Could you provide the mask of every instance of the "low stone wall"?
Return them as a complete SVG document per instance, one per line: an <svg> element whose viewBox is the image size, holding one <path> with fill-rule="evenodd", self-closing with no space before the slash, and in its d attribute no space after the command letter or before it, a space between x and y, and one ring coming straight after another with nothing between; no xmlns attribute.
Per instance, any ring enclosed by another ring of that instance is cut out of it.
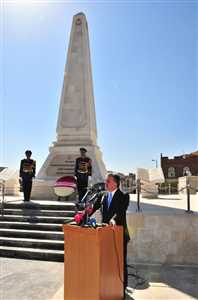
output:
<svg viewBox="0 0 198 300"><path fill-rule="evenodd" d="M184 194L186 194L186 189L182 189L186 187L187 183L189 183L191 188L190 189L190 194L196 194L198 190L198 176L184 176L186 177L181 177L179 178L179 182L178 186L179 192L181 195Z"/></svg>
<svg viewBox="0 0 198 300"><path fill-rule="evenodd" d="M148 263L171 264L194 264L198 265L198 213L190 214L183 212L180 214L149 214L129 212L127 216L129 229L131 237L131 240L128 247L128 257L129 263Z"/></svg>

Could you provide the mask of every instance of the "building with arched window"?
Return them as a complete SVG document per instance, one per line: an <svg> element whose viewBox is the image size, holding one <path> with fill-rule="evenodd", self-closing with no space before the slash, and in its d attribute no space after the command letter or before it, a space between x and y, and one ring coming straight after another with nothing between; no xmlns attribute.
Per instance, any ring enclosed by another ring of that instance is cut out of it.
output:
<svg viewBox="0 0 198 300"><path fill-rule="evenodd" d="M169 167L168 170L168 178L175 178L176 176L175 167Z"/></svg>
<svg viewBox="0 0 198 300"><path fill-rule="evenodd" d="M186 165L183 169L183 176L191 176L192 175L189 167L187 166Z"/></svg>
<svg viewBox="0 0 198 300"><path fill-rule="evenodd" d="M178 182L178 178L180 177L187 176L198 176L198 151L192 153L179 156L176 156L172 158L170 158L161 154L161 167L163 171L166 182L167 183L176 186Z"/></svg>

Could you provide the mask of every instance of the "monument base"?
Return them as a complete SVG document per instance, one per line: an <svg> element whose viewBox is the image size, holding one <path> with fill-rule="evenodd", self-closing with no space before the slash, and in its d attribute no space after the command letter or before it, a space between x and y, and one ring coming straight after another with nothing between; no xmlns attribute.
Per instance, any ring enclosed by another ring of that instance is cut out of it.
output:
<svg viewBox="0 0 198 300"><path fill-rule="evenodd" d="M33 200L56 200L65 201L65 199L69 201L75 202L76 200L76 192L73 193L68 196L64 197L59 197L55 194L54 189L54 184L56 180L57 179L52 180L46 179L35 179L33 182L31 198Z"/></svg>
<svg viewBox="0 0 198 300"><path fill-rule="evenodd" d="M50 152L47 158L33 183L31 199L45 200L58 199L54 192L54 188L55 181L59 178L63 176L75 176L75 161L78 156L79 158L79 147L85 146L88 152L87 156L91 157L93 170L92 173L92 182L93 184L104 181L106 174L106 170L104 164L102 160L102 154L98 146L92 145L86 145L70 146L62 144L55 143L54 146L50 147Z"/></svg>
<svg viewBox="0 0 198 300"><path fill-rule="evenodd" d="M154 199L158 198L158 188L156 184L151 182L143 182L141 189L141 194L143 199L144 198Z"/></svg>
<svg viewBox="0 0 198 300"><path fill-rule="evenodd" d="M33 181L32 190L31 199L36 200L57 200L57 196L55 195L53 185L54 187L55 180L43 179L36 179Z"/></svg>

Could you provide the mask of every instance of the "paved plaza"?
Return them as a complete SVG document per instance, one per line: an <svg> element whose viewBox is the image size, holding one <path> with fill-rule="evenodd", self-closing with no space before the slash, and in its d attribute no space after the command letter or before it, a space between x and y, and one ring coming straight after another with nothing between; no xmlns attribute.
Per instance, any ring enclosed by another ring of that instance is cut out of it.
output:
<svg viewBox="0 0 198 300"><path fill-rule="evenodd" d="M186 194L175 194L173 195L159 195L157 199L140 198L140 207L143 213L152 213L156 212L160 214L180 214L187 210L187 198ZM190 206L192 211L196 214L198 214L198 194L194 194L196 195L190 195ZM128 212L136 212L137 206L137 195L135 194L131 194L130 199L131 199L131 203Z"/></svg>
<svg viewBox="0 0 198 300"><path fill-rule="evenodd" d="M63 271L64 267L63 263L47 262L1 258L0 261L0 300L63 300L63 282L64 276ZM138 282L131 276L129 281L130 285L133 289L133 293L126 299L143 300L183 300L198 299L198 267L165 266L149 265L136 265L137 274L146 280L145 284L138 286L136 286ZM134 269L131 269L132 273L135 273Z"/></svg>
<svg viewBox="0 0 198 300"><path fill-rule="evenodd" d="M152 199L144 198L140 197L140 207L144 213L148 213L157 212L166 214L167 213L183 213L187 208L187 199L186 194L181 195L175 194L173 195L159 195L157 199ZM198 214L198 193L190 196L190 199L191 209L194 213ZM137 208L137 195L135 194L131 194L130 197L131 202L129 207L128 212L136 212ZM12 203L18 203L18 201L22 202L23 198L23 194L21 192L20 196L6 196L5 198L5 202ZM42 203L45 201L46 204L60 204L64 205L65 202L41 200L42 201L36 200L38 201L31 200L32 203L36 202L37 204L38 202Z"/></svg>
<svg viewBox="0 0 198 300"><path fill-rule="evenodd" d="M50 262L18 259L0 258L0 300L63 300L63 287L64 273L63 275L64 264L57 262ZM146 283L138 285L138 281L132 276L129 277L129 284L132 289L132 293L126 299L143 300L149 299L154 300L179 300L198 299L198 264L194 265L142 264L137 264L135 269L131 269L132 274L137 273ZM186 197L178 195L160 195L158 199L141 199L141 208L144 215L155 214L159 216L160 214L169 216L177 214L183 214L186 209ZM192 216L196 217L198 213L198 195L191 195L191 208L194 212ZM136 195L131 195L131 201L128 213L133 215L139 215L136 212ZM21 198L6 197L6 202L20 202Z"/></svg>

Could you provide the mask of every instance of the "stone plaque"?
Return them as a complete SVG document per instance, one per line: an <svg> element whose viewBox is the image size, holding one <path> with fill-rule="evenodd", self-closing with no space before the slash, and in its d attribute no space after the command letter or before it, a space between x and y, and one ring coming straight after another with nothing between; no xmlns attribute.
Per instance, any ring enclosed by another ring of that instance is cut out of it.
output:
<svg viewBox="0 0 198 300"><path fill-rule="evenodd" d="M74 176L75 168L75 161L77 157L76 155L56 155L51 162L47 169L47 176L59 177L64 176L70 175L68 176Z"/></svg>

